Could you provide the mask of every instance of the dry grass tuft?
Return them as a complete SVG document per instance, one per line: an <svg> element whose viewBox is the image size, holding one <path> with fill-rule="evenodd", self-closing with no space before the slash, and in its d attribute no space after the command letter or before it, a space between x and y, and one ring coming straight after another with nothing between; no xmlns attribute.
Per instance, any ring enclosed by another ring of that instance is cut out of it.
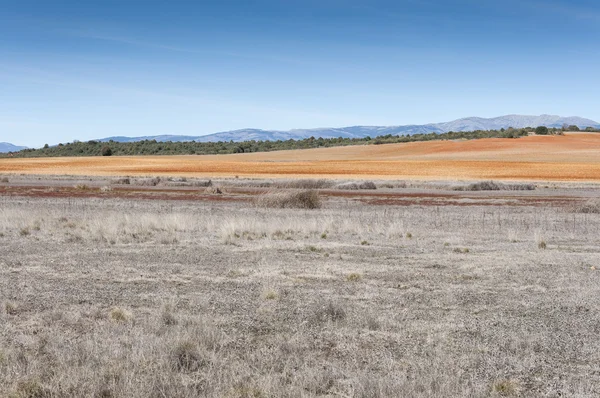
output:
<svg viewBox="0 0 600 398"><path fill-rule="evenodd" d="M492 391L498 395L505 397L518 396L518 387L517 383L511 380L499 380L494 383L492 387Z"/></svg>
<svg viewBox="0 0 600 398"><path fill-rule="evenodd" d="M4 306L4 307L6 314L10 315L14 315L13 316L18 314L18 309L17 305L11 302L6 302Z"/></svg>
<svg viewBox="0 0 600 398"><path fill-rule="evenodd" d="M18 382L14 393L10 394L8 398L50 398L55 396L47 389L36 379L26 379Z"/></svg>
<svg viewBox="0 0 600 398"><path fill-rule="evenodd" d="M278 298L278 296L277 292L271 289L269 289L264 292L263 293L263 297L267 300L274 300Z"/></svg>
<svg viewBox="0 0 600 398"><path fill-rule="evenodd" d="M182 372L194 372L206 366L209 362L201 354L196 343L186 340L178 343L174 348L172 352L172 362L175 370Z"/></svg>
<svg viewBox="0 0 600 398"><path fill-rule="evenodd" d="M113 190L113 188L109 186L103 186L100 188L100 192L109 192Z"/></svg>
<svg viewBox="0 0 600 398"><path fill-rule="evenodd" d="M168 304L163 307L161 315L161 322L165 325L170 326L178 324L178 320L174 312L175 312L173 308L170 304Z"/></svg>
<svg viewBox="0 0 600 398"><path fill-rule="evenodd" d="M300 190L298 191L271 191L256 198L254 202L256 206L268 208L288 208L311 209L317 209L322 207L322 201L318 192L314 190Z"/></svg>
<svg viewBox="0 0 600 398"><path fill-rule="evenodd" d="M350 282L357 282L361 280L362 278L361 274L357 273L351 273L347 275L346 280Z"/></svg>
<svg viewBox="0 0 600 398"><path fill-rule="evenodd" d="M111 310L109 314L111 319L114 321L119 322L125 322L129 319L131 315L126 311L125 310L118 307L116 307Z"/></svg>

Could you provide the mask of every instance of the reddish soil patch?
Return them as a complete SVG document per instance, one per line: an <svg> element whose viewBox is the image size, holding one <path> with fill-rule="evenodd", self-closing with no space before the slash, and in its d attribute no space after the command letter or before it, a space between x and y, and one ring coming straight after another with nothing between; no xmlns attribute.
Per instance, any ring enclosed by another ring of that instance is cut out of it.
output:
<svg viewBox="0 0 600 398"><path fill-rule="evenodd" d="M404 206L416 205L427 206L496 206L500 205L521 206L563 206L571 203L586 200L576 196L554 195L532 195L513 193L507 191L481 192L476 194L468 192L451 192L447 191L437 192L403 192L361 191L321 190L321 194L328 200L345 200L356 201L371 205ZM200 190L181 187L158 187L120 186L104 192L97 188L82 188L59 186L38 186L0 186L0 196L10 196L52 198L116 198L138 200L157 200L223 202L251 202L255 196L266 193L270 188L227 188L223 194L207 194Z"/></svg>

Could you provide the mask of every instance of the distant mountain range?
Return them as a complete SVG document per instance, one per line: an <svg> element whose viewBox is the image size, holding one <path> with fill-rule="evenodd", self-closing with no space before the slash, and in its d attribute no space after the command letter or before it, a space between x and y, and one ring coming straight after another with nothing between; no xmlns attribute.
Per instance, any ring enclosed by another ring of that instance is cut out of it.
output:
<svg viewBox="0 0 600 398"><path fill-rule="evenodd" d="M507 115L493 118L486 118L472 117L459 119L449 122L417 125L381 126L357 126L336 128L295 129L290 131L250 129L243 129L198 136L182 135L163 135L134 137L116 136L97 139L96 141L107 142L111 140L119 142L135 142L144 140L169 141L175 142L190 141L203 142L232 141L236 142L256 140L256 141L299 140L311 137L320 138L363 138L369 136L373 138L384 135L406 135L436 133L499 129L512 127L518 128L544 126L560 128L564 125L575 125L582 129L586 127L600 128L600 123L592 120L579 117L564 117L553 115L530 116L522 115ZM6 143L0 143L0 152L18 151L25 148Z"/></svg>
<svg viewBox="0 0 600 398"><path fill-rule="evenodd" d="M21 146L17 146L10 143L4 142L0 142L0 153L5 152L14 152L19 151L23 149L25 149L28 147Z"/></svg>
<svg viewBox="0 0 600 398"><path fill-rule="evenodd" d="M354 138L375 137L385 135L406 135L436 133L443 133L451 131L464 131L489 130L513 127L518 128L543 126L552 127L561 127L565 125L576 125L581 128L590 127L600 127L600 123L592 120L579 117L562 117L554 115L529 116L519 115L508 115L494 118L486 118L470 117L449 122L420 125L380 126L358 126L335 128L296 129L287 131L274 130L245 129L222 132L200 136L166 135L134 137L117 136L104 138L97 140L104 142L112 140L119 142L134 142L144 140L169 141L175 142L186 141L206 142L229 141L237 142L254 140L258 141L297 140L313 137L332 138L342 137L347 138Z"/></svg>

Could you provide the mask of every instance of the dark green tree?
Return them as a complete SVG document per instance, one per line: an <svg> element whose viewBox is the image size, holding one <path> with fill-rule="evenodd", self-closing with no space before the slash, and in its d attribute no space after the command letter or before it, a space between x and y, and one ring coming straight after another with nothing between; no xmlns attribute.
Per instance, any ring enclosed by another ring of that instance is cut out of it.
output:
<svg viewBox="0 0 600 398"><path fill-rule="evenodd" d="M101 155L104 156L111 156L112 154L112 149L108 146L103 146L101 150Z"/></svg>

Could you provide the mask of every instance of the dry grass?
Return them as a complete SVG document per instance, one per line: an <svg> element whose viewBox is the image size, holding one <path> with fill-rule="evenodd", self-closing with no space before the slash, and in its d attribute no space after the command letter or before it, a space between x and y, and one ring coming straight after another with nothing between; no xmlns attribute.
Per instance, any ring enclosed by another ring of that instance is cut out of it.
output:
<svg viewBox="0 0 600 398"><path fill-rule="evenodd" d="M286 208L290 209L294 208L299 209L317 209L322 207L322 200L317 190L296 190L290 191L278 190L274 190L259 196L254 201L255 205L259 207L272 208Z"/></svg>
<svg viewBox="0 0 600 398"><path fill-rule="evenodd" d="M575 213L590 214L600 214L600 199L591 199L587 201L582 203L578 203L571 205L567 207L568 211Z"/></svg>
<svg viewBox="0 0 600 398"><path fill-rule="evenodd" d="M0 304L0 397L240 397L244 396L279 397L347 396L356 397L449 397L558 396L591 397L600 395L600 342L598 338L600 274L595 268L600 251L597 239L600 228L600 215L571 213L560 208L489 206L409 207L373 207L339 201L317 210L261 208L235 203L162 202L103 199L42 199L2 197L0 211ZM550 242L544 251L536 248L540 240ZM31 234L21 237L20 230L27 227ZM166 237L174 240L168 246L160 243ZM70 235L81 237L71 243Z"/></svg>

